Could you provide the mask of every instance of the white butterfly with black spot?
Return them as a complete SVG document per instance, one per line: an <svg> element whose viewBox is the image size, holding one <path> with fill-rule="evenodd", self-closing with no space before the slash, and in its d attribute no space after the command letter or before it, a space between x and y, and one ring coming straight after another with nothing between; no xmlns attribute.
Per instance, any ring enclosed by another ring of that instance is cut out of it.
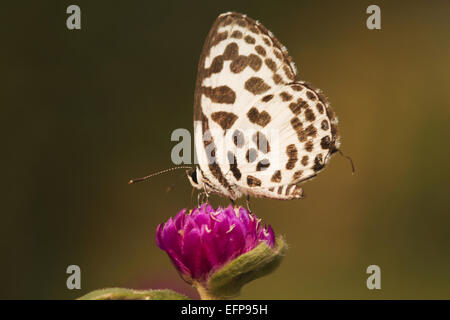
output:
<svg viewBox="0 0 450 320"><path fill-rule="evenodd" d="M294 199L303 197L303 192L299 184L315 176L327 163L340 144L337 128L337 119L321 92L304 82L296 80L296 69L284 46L262 24L238 13L227 13L219 16L210 30L200 57L194 102L194 124L196 155L198 166L187 172L191 185L208 193L214 193L234 200L244 195L280 199Z"/></svg>

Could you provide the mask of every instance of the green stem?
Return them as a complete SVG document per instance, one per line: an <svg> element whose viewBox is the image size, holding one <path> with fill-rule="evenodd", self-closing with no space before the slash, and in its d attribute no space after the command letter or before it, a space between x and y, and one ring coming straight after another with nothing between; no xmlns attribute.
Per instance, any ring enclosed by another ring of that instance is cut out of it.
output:
<svg viewBox="0 0 450 320"><path fill-rule="evenodd" d="M195 286L199 294L201 299L204 300L215 300L215 298L211 296L205 287L198 283L196 283Z"/></svg>

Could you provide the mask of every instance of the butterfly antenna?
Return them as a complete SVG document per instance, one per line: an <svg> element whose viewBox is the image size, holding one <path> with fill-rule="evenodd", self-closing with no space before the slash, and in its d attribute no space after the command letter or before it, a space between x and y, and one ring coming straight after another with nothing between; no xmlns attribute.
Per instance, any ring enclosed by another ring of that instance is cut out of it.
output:
<svg viewBox="0 0 450 320"><path fill-rule="evenodd" d="M339 154L348 160L349 160L349 161L351 165L352 171L352 175L355 174L355 168L352 158L346 155L339 149L337 150L339 153Z"/></svg>
<svg viewBox="0 0 450 320"><path fill-rule="evenodd" d="M175 167L164 170L154 173L151 174L147 176L139 178L129 180L128 184L132 184L144 181L152 177L162 174L179 169L192 169L192 167L186 166L177 166L179 167Z"/></svg>

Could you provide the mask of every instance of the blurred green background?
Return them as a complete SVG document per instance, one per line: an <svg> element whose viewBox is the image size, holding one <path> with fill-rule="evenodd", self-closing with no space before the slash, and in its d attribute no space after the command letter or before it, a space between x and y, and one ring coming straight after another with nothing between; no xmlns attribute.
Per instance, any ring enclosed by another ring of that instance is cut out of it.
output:
<svg viewBox="0 0 450 320"><path fill-rule="evenodd" d="M215 18L222 12L237 11L259 20L285 44L299 68L299 77L324 90L339 117L343 151L354 159L357 170L353 177L347 160L337 155L318 178L304 185L307 199L299 201L252 200L252 209L289 242L290 248L280 268L273 274L250 284L243 289L241 298L288 299L311 299L450 298L449 142L450 98L450 3L446 1L375 1L381 8L382 30L366 29L366 9L373 1L248 1L217 1L33 1L1 4L1 114L2 152L0 299L73 299L98 288L116 286L139 288L171 288L196 297L196 293L179 278L164 252L158 249L154 240L156 226L191 204L191 188L182 171L157 177L145 184L127 185L129 179L172 166L170 152L175 143L170 141L171 132L178 127L192 129L194 87L198 60L203 42ZM69 31L66 27L66 7L71 4L79 4L82 12L82 31ZM66 267L72 264L81 266L82 290L66 289ZM366 268L373 263L381 267L381 290L368 290ZM228 200L212 197L213 205L228 204ZM174 190L168 193L166 188L174 184Z"/></svg>

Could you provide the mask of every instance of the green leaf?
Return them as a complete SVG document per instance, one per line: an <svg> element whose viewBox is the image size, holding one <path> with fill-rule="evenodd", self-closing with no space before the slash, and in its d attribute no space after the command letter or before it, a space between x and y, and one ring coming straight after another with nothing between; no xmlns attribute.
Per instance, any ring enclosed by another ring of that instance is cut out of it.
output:
<svg viewBox="0 0 450 320"><path fill-rule="evenodd" d="M210 297L217 299L233 297L239 294L242 287L247 283L255 279L266 275L272 272L278 267L282 260L287 249L287 246L283 238L280 235L276 240L274 248L270 248L264 241L254 249L240 256L227 264L217 271L209 278L205 289Z"/></svg>
<svg viewBox="0 0 450 320"><path fill-rule="evenodd" d="M77 299L78 300L189 300L188 297L171 290L166 289L160 290L137 290L121 288L107 288L93 291Z"/></svg>

